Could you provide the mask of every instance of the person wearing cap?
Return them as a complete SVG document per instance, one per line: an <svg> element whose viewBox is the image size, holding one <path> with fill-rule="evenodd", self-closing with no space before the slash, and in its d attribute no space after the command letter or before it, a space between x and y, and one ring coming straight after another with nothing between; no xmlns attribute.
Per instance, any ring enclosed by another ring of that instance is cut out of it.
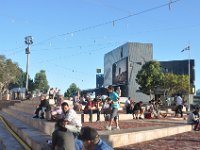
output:
<svg viewBox="0 0 200 150"><path fill-rule="evenodd" d="M111 103L111 115L109 123L108 127L107 125L106 128L108 130L112 130L112 124L113 120L114 120L116 127L115 129L120 130L118 120L118 114L119 104L118 100L119 102L119 97L117 93L113 91L115 90L114 89L111 85L109 86L108 87L109 96Z"/></svg>
<svg viewBox="0 0 200 150"><path fill-rule="evenodd" d="M46 99L46 95L42 94L40 97L40 103L38 107L35 112L35 116L32 118L37 118L44 119L44 114L46 111L50 111L51 109L51 107L48 100ZM39 118L39 114L40 112L40 116Z"/></svg>
<svg viewBox="0 0 200 150"><path fill-rule="evenodd" d="M67 102L63 102L61 105L63 113L62 114L63 117L66 122L66 123L65 127L69 130L74 133L79 133L82 126L81 121L78 117L77 114L73 108L70 108Z"/></svg>
<svg viewBox="0 0 200 150"><path fill-rule="evenodd" d="M198 106L196 106L195 111L191 112L188 116L187 122L189 123L187 124L192 124L196 125L194 126L194 130L199 130L200 122L200 113L199 115L200 111L200 107Z"/></svg>
<svg viewBox="0 0 200 150"><path fill-rule="evenodd" d="M79 136L78 139L82 141L83 144L82 149L83 150L113 150L113 148L111 147L105 142L101 139L97 131L95 131L97 130L88 126L82 128Z"/></svg>
<svg viewBox="0 0 200 150"><path fill-rule="evenodd" d="M65 127L65 121L64 119L60 119L56 122L55 127L55 129L53 133L52 134L52 146L51 144L52 150L73 150L77 149L75 147L75 142L74 135L66 128Z"/></svg>

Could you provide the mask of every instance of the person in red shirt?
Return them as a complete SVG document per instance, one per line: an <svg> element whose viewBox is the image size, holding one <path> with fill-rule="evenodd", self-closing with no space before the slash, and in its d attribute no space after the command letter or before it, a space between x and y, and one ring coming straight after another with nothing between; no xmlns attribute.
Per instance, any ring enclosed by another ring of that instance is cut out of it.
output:
<svg viewBox="0 0 200 150"><path fill-rule="evenodd" d="M99 101L95 98L92 102L92 99L90 98L88 98L88 102L85 107L84 110L84 114L89 114L89 121L92 122L93 120L93 116L92 118L93 113L97 113L97 121L100 121L100 114L99 105Z"/></svg>

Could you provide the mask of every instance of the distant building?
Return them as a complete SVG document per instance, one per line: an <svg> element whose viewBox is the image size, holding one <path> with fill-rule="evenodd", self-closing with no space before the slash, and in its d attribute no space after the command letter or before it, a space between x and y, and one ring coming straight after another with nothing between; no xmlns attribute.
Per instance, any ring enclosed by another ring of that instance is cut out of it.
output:
<svg viewBox="0 0 200 150"><path fill-rule="evenodd" d="M188 68L189 70L188 63L189 65L188 60L173 60L171 61L160 61L160 64L162 68L164 68L166 72L171 73L177 74L180 75L188 75ZM190 62L190 82L191 86L194 86L195 76L195 63L194 59L191 59Z"/></svg>

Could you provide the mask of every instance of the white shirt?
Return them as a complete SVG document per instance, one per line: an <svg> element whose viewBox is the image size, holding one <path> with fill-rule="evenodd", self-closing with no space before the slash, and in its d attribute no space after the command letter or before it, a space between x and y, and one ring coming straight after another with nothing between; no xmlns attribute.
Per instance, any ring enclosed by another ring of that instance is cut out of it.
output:
<svg viewBox="0 0 200 150"><path fill-rule="evenodd" d="M183 103L183 101L181 97L179 95L176 99L176 105L179 106L177 105L182 105Z"/></svg>
<svg viewBox="0 0 200 150"><path fill-rule="evenodd" d="M81 121L78 117L76 112L72 109L69 109L68 113L64 114L64 116L65 120L69 121L71 125L78 126L76 127L81 127L82 126Z"/></svg>
<svg viewBox="0 0 200 150"><path fill-rule="evenodd" d="M196 115L192 112L188 115L187 122L187 123L191 124L195 122L194 121L198 119L198 116Z"/></svg>

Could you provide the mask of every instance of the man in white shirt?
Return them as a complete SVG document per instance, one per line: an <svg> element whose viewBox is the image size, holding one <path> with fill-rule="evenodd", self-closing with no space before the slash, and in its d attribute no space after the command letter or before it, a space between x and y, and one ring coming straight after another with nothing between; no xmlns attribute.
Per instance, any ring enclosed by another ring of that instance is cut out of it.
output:
<svg viewBox="0 0 200 150"><path fill-rule="evenodd" d="M178 113L180 113L182 118L183 116L183 111L182 113L183 105L183 101L180 95L178 94L177 98L176 99L176 109L175 114L176 112L175 116L177 116Z"/></svg>
<svg viewBox="0 0 200 150"><path fill-rule="evenodd" d="M82 126L81 121L78 117L75 111L71 108L69 106L67 102L63 102L61 106L62 106L63 114L63 118L64 118L66 123L65 127L70 131L74 133L80 132Z"/></svg>

